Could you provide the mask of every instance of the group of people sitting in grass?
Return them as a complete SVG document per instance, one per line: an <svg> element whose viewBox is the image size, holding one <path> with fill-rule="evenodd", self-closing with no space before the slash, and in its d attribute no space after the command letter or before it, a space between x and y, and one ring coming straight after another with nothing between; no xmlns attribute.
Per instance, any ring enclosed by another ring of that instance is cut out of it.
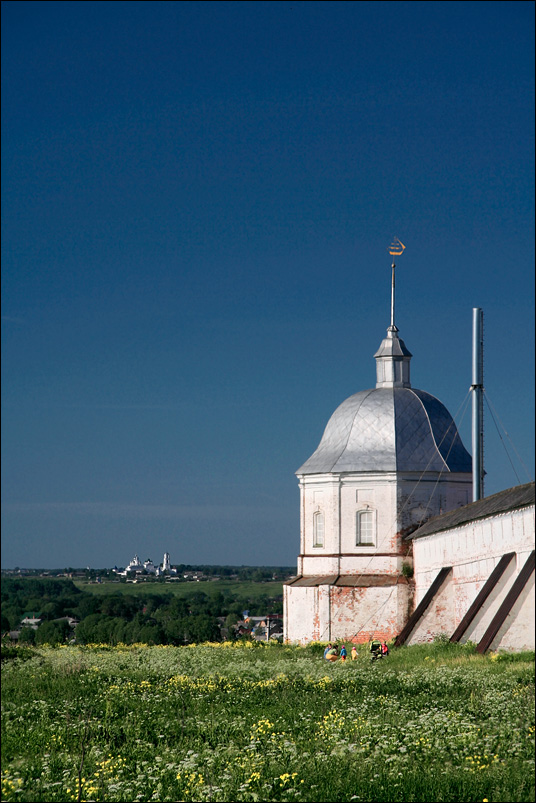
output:
<svg viewBox="0 0 536 803"><path fill-rule="evenodd" d="M324 651L324 659L333 662L340 660L344 662L348 657L345 644L342 644L339 652L338 645L329 643ZM370 645L371 661L386 657L389 653L389 649L386 643L384 642L373 640ZM355 644L351 648L351 660L357 660L358 654Z"/></svg>

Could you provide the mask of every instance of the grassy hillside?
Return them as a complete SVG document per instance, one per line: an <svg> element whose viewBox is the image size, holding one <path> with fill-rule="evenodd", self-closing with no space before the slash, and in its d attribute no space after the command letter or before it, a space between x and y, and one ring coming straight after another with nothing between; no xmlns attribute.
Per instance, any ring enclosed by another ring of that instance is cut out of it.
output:
<svg viewBox="0 0 536 803"><path fill-rule="evenodd" d="M148 593L161 594L172 594L176 596L185 598L193 593L200 592L213 595L219 592L225 594L236 594L242 597L249 597L256 598L264 596L274 597L283 595L283 584L279 581L271 581L259 582L218 579L220 580L211 580L159 583L161 582L149 582L127 583L114 582L94 583L83 581L74 581L74 585L81 590L97 595L115 594L119 593L144 595Z"/></svg>
<svg viewBox="0 0 536 803"><path fill-rule="evenodd" d="M6 801L490 801L534 801L534 655L477 655L473 645L437 644L397 649L384 661L371 663L363 646L357 661L331 664L323 660L321 643L305 648L247 642L178 647L98 646L27 649L11 648L2 664L2 798Z"/></svg>

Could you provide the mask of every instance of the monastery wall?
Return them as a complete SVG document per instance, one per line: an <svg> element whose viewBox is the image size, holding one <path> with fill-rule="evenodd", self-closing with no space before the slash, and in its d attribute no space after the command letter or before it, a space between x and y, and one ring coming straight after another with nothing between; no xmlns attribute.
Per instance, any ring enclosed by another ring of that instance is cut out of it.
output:
<svg viewBox="0 0 536 803"><path fill-rule="evenodd" d="M515 553L499 581L461 639L462 643L469 640L478 643L484 634L534 547L534 506L495 515L414 540L415 608L419 603L442 567L452 566L452 571L434 600L408 639L407 644L431 641L438 634L451 636L502 556L507 553ZM534 649L534 573L490 648L492 649Z"/></svg>

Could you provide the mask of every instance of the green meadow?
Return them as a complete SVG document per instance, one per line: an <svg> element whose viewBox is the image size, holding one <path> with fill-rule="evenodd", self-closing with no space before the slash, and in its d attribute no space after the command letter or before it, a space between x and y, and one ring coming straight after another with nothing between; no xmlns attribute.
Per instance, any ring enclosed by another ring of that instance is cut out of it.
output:
<svg viewBox="0 0 536 803"><path fill-rule="evenodd" d="M283 597L283 583L279 581L266 581L260 582L245 580L233 580L220 579L214 580L158 582L145 582L130 583L111 582L95 583L74 580L74 585L82 591L101 596L114 594L143 595L151 594L170 595L187 598L196 592L201 592L210 596L221 592L224 596L233 595L238 595L243 598L261 599L265 597Z"/></svg>
<svg viewBox="0 0 536 803"><path fill-rule="evenodd" d="M473 645L436 644L394 649L386 660L371 663L365 646L359 648L358 661L331 664L322 659L323 644L300 647L247 641L183 646L99 645L28 648L5 647L2 652L2 800L7 801L420 801L534 801L534 654L477 654Z"/></svg>

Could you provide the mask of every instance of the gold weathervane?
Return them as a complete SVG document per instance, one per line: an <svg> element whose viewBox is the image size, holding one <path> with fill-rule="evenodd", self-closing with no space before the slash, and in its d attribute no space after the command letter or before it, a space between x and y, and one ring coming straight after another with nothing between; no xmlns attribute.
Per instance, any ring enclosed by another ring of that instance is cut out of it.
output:
<svg viewBox="0 0 536 803"><path fill-rule="evenodd" d="M391 269L392 269L391 288L391 323L389 329L391 331L398 331L395 325L395 262L393 258ZM394 237L389 249L389 253L393 256L402 254L405 249L404 245L398 238Z"/></svg>
<svg viewBox="0 0 536 803"><path fill-rule="evenodd" d="M405 249L405 247L399 239L395 237L392 243L389 248L390 255L398 255L402 254Z"/></svg>

